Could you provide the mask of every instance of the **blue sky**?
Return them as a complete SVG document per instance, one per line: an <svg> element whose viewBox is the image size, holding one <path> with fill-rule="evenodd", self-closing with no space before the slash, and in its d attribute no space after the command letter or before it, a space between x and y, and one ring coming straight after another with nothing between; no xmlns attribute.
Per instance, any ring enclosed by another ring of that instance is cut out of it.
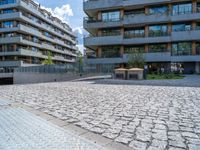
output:
<svg viewBox="0 0 200 150"><path fill-rule="evenodd" d="M39 3L46 8L50 9L50 11L51 11L59 17L64 19L63 20L67 22L77 33L79 44L80 49L82 50L83 48L83 42L82 38L83 36L81 32L83 31L83 18L84 14L83 9L83 0L34 0Z"/></svg>

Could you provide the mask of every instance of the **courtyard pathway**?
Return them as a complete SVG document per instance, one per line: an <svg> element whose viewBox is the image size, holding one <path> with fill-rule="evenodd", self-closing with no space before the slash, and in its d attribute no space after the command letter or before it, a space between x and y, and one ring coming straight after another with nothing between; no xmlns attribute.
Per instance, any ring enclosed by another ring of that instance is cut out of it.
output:
<svg viewBox="0 0 200 150"><path fill-rule="evenodd" d="M121 82L117 84L108 84L104 81L84 82L71 82L51 83L27 85L16 85L0 87L0 95L7 99L25 104L34 108L35 109L59 118L89 131L125 145L134 150L167 150L181 150L185 149L194 150L200 150L200 88L196 86L200 83L200 77L195 77L195 82L192 82L192 76L186 80L182 80L182 82L191 83L190 87L176 86L161 86L162 84L158 86L140 85L127 85ZM192 83L196 83L194 87L192 87Z"/></svg>

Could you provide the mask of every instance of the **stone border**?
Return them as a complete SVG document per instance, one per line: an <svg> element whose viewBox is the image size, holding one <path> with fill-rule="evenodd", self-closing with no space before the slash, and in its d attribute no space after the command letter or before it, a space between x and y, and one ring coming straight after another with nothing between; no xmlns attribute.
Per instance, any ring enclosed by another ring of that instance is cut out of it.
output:
<svg viewBox="0 0 200 150"><path fill-rule="evenodd" d="M77 126L71 123L69 123L60 119L43 112L42 112L24 104L23 103L13 102L10 106L14 108L21 108L27 111L36 115L49 122L62 128L70 133L71 133L89 141L102 147L106 149L107 150L132 150L132 148L120 143L118 143L112 140L102 136L98 134L96 134L92 132Z"/></svg>

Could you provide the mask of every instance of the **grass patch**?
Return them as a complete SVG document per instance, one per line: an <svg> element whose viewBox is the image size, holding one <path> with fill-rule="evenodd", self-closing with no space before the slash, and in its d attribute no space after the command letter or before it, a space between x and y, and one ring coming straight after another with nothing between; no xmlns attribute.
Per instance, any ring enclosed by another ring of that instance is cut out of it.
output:
<svg viewBox="0 0 200 150"><path fill-rule="evenodd" d="M183 75L175 74L172 73L168 74L148 74L147 77L148 80L159 80L168 79L166 80L175 79L182 79L185 77Z"/></svg>

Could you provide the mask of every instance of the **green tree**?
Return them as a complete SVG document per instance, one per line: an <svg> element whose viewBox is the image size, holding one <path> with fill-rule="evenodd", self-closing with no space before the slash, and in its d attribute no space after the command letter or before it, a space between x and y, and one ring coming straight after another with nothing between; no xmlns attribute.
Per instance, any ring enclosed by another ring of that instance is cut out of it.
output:
<svg viewBox="0 0 200 150"><path fill-rule="evenodd" d="M52 59L52 55L48 50L48 58L43 61L43 64L46 65L52 65L53 63Z"/></svg>
<svg viewBox="0 0 200 150"><path fill-rule="evenodd" d="M145 63L145 59L143 53L139 52L135 53L131 53L129 57L128 66L130 68L144 68Z"/></svg>
<svg viewBox="0 0 200 150"><path fill-rule="evenodd" d="M81 73L83 70L83 54L79 51L77 55L77 61L79 69L79 73Z"/></svg>

